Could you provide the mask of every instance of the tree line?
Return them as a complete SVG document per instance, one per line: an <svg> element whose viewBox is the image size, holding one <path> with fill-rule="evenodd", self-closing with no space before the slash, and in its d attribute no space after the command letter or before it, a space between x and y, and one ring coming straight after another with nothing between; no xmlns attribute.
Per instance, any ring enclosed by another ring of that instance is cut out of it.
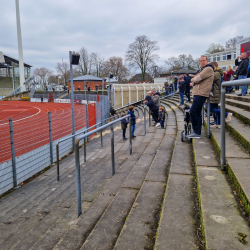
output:
<svg viewBox="0 0 250 250"><path fill-rule="evenodd" d="M122 57L113 56L106 60L97 52L90 52L83 46L78 52L80 55L80 61L78 66L73 69L73 76L76 77L84 75L93 75L99 77L107 77L110 72L115 76L117 76L120 83L124 82L128 82L128 78L130 77L132 70L140 70L142 77L142 81L145 81L145 74L148 73L153 77L159 75L159 73L180 69L185 67L196 70L200 67L199 62L199 58L195 58L191 55L182 54L178 56L169 58L165 60L163 65L156 68L156 61L160 58L156 51L160 50L158 43L158 41L152 41L146 35L136 37L134 42L129 45L127 50L125 53L125 64ZM36 77L36 81L41 84L50 83L57 83L57 79L53 71L44 67L36 68L33 72ZM208 53L214 53L232 49L234 49L239 41L243 39L243 36L238 36L227 40L225 47L222 44L211 43L206 51ZM67 81L70 77L70 66L68 62L64 62L60 63L58 62L55 68L58 76L61 76L61 82L67 85Z"/></svg>

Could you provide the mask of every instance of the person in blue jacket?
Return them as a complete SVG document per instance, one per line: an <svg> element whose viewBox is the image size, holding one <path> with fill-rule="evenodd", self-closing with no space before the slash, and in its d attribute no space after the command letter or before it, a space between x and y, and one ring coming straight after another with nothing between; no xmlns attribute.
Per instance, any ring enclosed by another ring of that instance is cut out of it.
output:
<svg viewBox="0 0 250 250"><path fill-rule="evenodd" d="M159 108L155 103L151 97L152 96L146 96L145 101L144 99L144 104L147 105L152 113L152 117L156 124L156 127L160 127L159 119L158 118Z"/></svg>
<svg viewBox="0 0 250 250"><path fill-rule="evenodd" d="M131 133L132 139L135 139L136 137L134 134L134 133L136 126L136 121L137 117L135 115L134 110L134 106L131 106L130 105L128 114L131 115Z"/></svg>

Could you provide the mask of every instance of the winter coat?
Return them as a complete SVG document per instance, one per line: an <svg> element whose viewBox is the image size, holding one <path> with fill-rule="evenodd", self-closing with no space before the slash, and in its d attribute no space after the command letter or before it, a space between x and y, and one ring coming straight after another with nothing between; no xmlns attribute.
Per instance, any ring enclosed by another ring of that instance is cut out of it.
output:
<svg viewBox="0 0 250 250"><path fill-rule="evenodd" d="M190 89L190 85L191 81L192 78L189 76L184 76L184 80L186 84L185 87L186 90Z"/></svg>
<svg viewBox="0 0 250 250"><path fill-rule="evenodd" d="M126 119L125 117L121 122L121 129L126 129L127 127L128 122L129 123Z"/></svg>
<svg viewBox="0 0 250 250"><path fill-rule="evenodd" d="M235 65L238 66L238 71L237 69L238 73L237 76L242 75L246 76L247 75L247 71L249 62L249 58L247 58L249 57L245 58L239 62L237 58L235 61Z"/></svg>
<svg viewBox="0 0 250 250"><path fill-rule="evenodd" d="M159 111L159 115L158 116L159 120L165 120L165 110L161 110L163 111Z"/></svg>
<svg viewBox="0 0 250 250"><path fill-rule="evenodd" d="M201 96L208 97L211 89L212 87L214 76L214 70L212 65L208 64L203 68L202 68L200 72L195 77L191 79L191 82L194 84L192 94L193 96L198 95L196 96Z"/></svg>
<svg viewBox="0 0 250 250"><path fill-rule="evenodd" d="M179 91L180 93L184 93L186 88L186 83L183 79L180 83L179 81Z"/></svg>
<svg viewBox="0 0 250 250"><path fill-rule="evenodd" d="M224 73L222 69L219 69L214 72L214 78L212 88L213 96L210 96L210 103L214 104L218 104L220 103L221 91L221 77L222 77Z"/></svg>
<svg viewBox="0 0 250 250"><path fill-rule="evenodd" d="M159 108L155 103L151 97L152 96L146 96L145 100L149 101L146 103L145 103L149 108L151 111L152 112L158 111L159 109Z"/></svg>
<svg viewBox="0 0 250 250"><path fill-rule="evenodd" d="M160 93L158 92L156 92L152 97L153 100L158 107L162 106L161 105L160 100Z"/></svg>
<svg viewBox="0 0 250 250"><path fill-rule="evenodd" d="M136 124L136 117L134 113L134 111L129 111L128 114L131 115L131 124L134 125Z"/></svg>

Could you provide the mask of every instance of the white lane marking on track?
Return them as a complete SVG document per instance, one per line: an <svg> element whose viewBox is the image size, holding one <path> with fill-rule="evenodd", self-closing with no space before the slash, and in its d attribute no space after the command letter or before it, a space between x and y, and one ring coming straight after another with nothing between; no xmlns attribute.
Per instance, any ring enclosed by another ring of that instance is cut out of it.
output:
<svg viewBox="0 0 250 250"><path fill-rule="evenodd" d="M39 114L41 111L42 110L36 107L31 107L34 108L35 108L39 110L36 114L30 116L17 120L13 121L13 123L16 122L27 119ZM5 125L10 123L3 123L5 124L0 124L0 126Z"/></svg>

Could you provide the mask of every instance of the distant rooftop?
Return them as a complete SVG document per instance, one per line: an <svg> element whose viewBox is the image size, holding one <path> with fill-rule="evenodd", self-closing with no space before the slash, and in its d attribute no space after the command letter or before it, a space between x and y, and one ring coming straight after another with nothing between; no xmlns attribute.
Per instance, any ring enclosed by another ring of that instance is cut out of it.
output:
<svg viewBox="0 0 250 250"><path fill-rule="evenodd" d="M97 76L88 75L82 75L84 76L80 76L72 79L74 80L72 81L102 81L102 78L96 77ZM68 81L70 81L69 79Z"/></svg>
<svg viewBox="0 0 250 250"><path fill-rule="evenodd" d="M11 65L11 61L12 62L19 64L19 60L15 58L5 54L3 54L5 62L5 64ZM33 67L33 66L26 63L24 63L24 66L29 68L32 67ZM6 68L6 65L2 64L1 63L0 68Z"/></svg>

